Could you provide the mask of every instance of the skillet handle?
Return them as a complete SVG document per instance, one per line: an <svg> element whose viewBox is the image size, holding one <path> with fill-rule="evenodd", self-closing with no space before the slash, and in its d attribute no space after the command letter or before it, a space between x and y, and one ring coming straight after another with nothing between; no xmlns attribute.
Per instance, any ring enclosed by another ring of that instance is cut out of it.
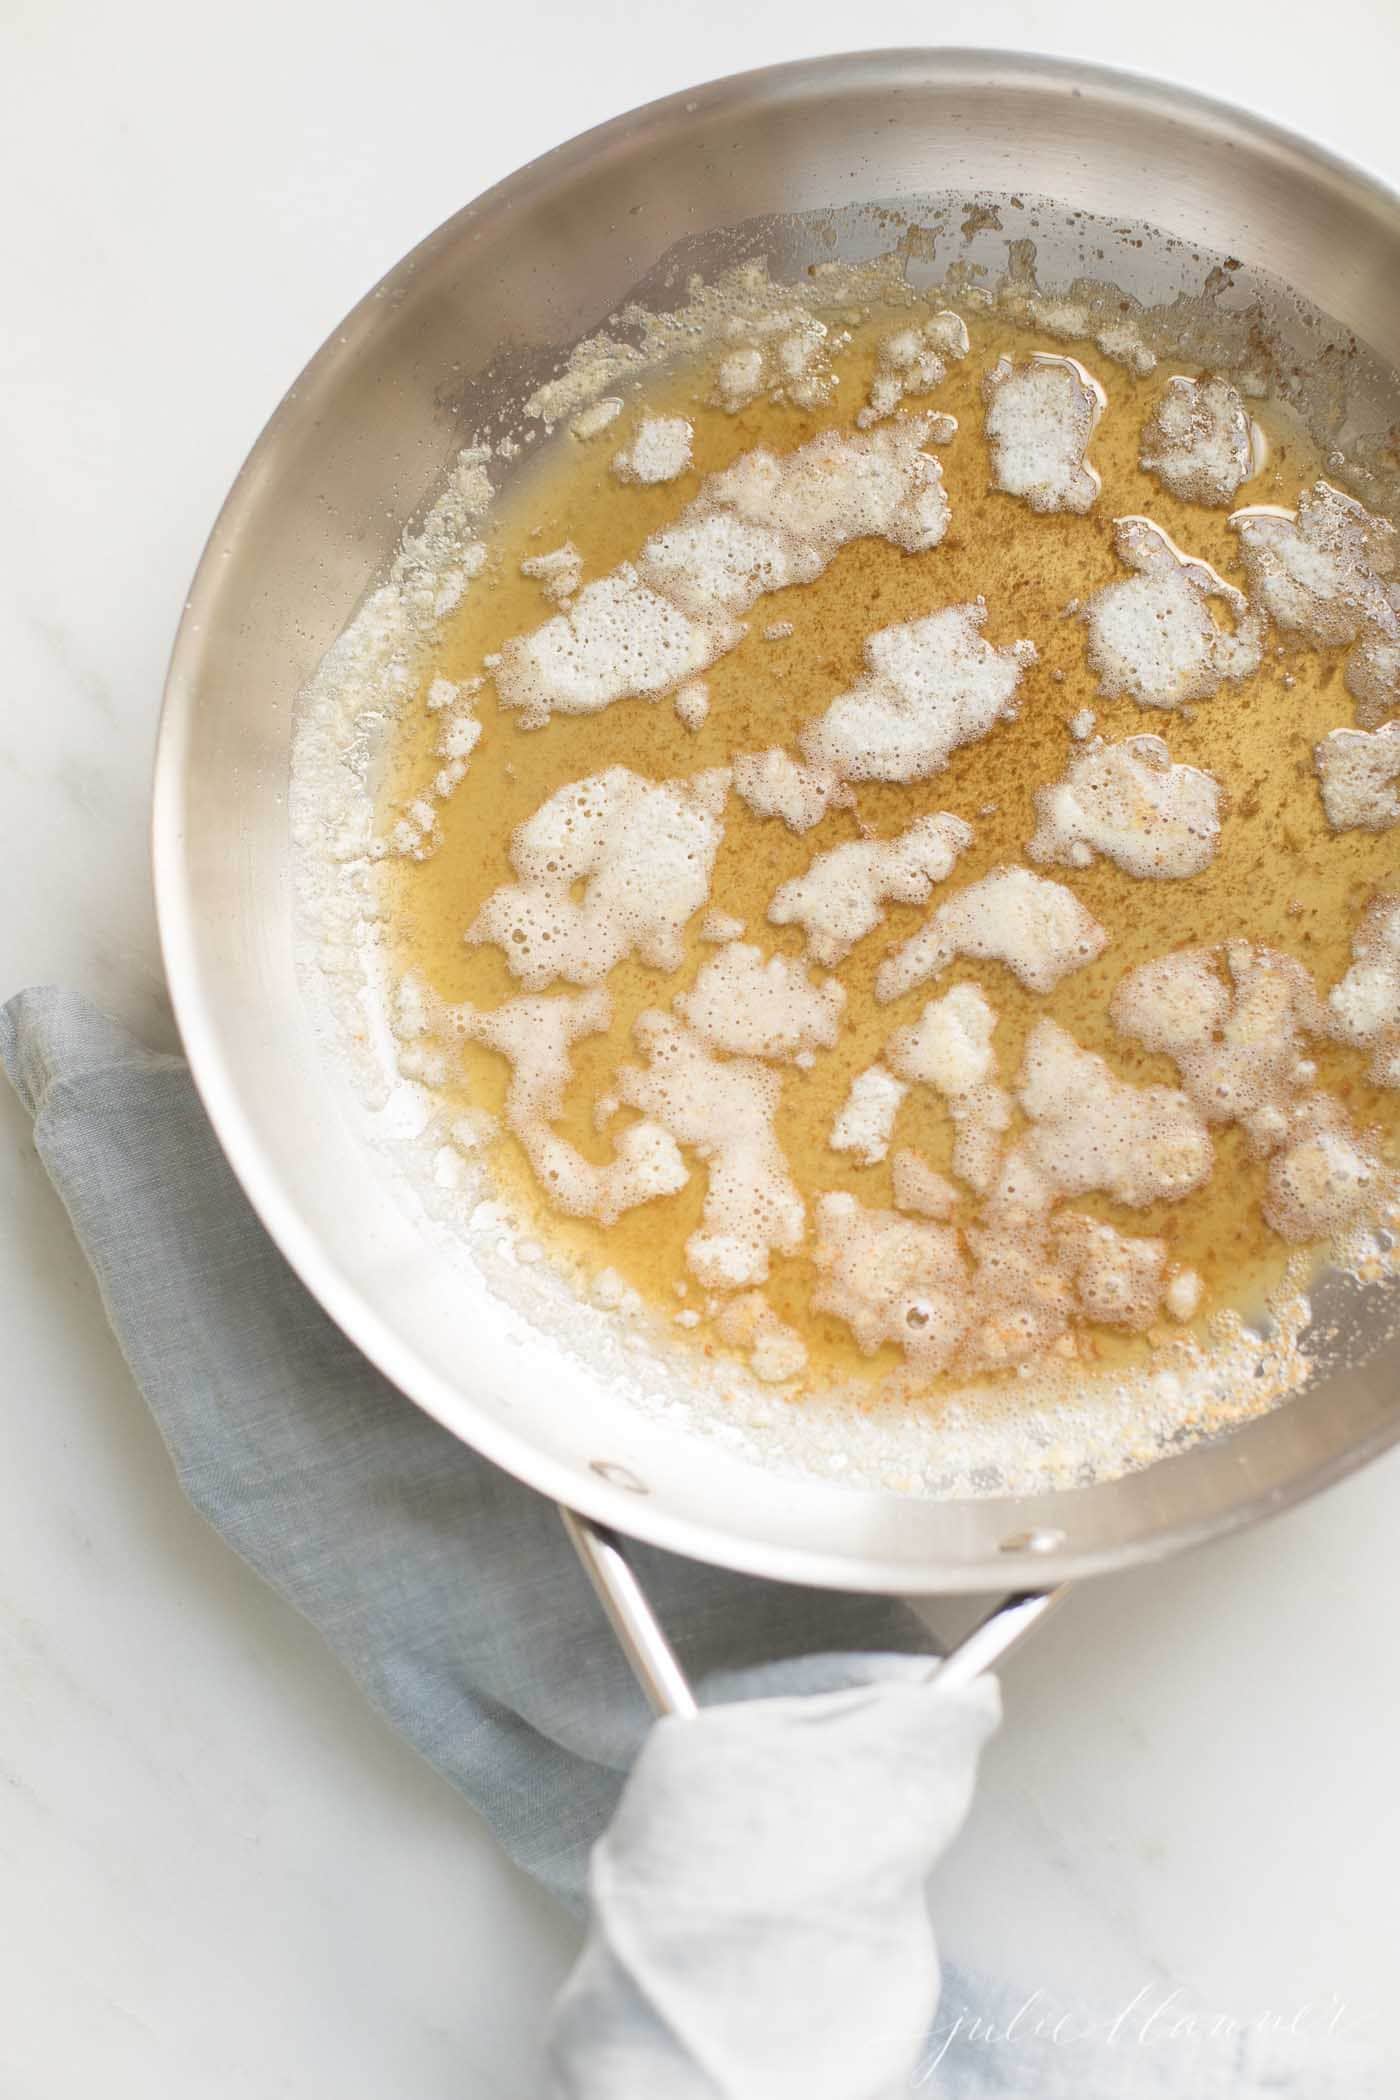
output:
<svg viewBox="0 0 1400 2100"><path fill-rule="evenodd" d="M560 1517L638 1682L657 1716L694 1717L699 1707L687 1677L630 1562L618 1534L560 1504Z"/></svg>
<svg viewBox="0 0 1400 2100"><path fill-rule="evenodd" d="M561 1505L560 1517L647 1700L658 1716L694 1717L699 1709L688 1679L629 1560L624 1543L617 1533ZM1065 1595L1067 1586L1045 1591L1017 1591L1002 1599L958 1644L939 1660L936 1674L942 1683L956 1687L971 1681L1007 1655Z"/></svg>

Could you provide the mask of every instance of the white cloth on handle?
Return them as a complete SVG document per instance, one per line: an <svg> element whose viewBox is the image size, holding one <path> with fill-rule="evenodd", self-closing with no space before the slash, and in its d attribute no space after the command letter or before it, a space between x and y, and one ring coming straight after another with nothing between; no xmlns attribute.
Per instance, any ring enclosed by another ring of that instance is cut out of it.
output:
<svg viewBox="0 0 1400 2100"><path fill-rule="evenodd" d="M897 2100L912 2093L938 1994L939 1970L926 1890L932 1867L966 1816L982 1744L996 1725L999 1698L990 1679L942 1694L922 1662L889 1658L881 1681L856 1690L711 1707L697 1719L661 1721L646 1740L611 1826L592 1853L588 1942L557 2006L551 2037L552 2094L565 2100Z"/></svg>

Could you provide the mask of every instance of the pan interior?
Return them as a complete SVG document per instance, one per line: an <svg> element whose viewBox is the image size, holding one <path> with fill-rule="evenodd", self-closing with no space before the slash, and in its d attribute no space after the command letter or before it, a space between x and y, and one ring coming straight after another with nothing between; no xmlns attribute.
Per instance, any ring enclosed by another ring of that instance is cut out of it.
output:
<svg viewBox="0 0 1400 2100"><path fill-rule="evenodd" d="M177 659L163 761L166 796L199 802L199 840L181 847L183 895L204 884L230 829L208 798L209 773L242 752L237 794L261 802L237 883L256 928L239 971L285 1017L304 1135L266 1106L250 1110L250 1075L224 1019L180 1002L198 1075L250 1190L307 1279L391 1375L457 1430L541 1486L665 1542L768 1570L876 1586L931 1579L971 1586L1037 1549L1046 1568L1097 1565L1233 1519L1237 1509L1391 1434L1376 1367L1394 1350L1388 1294L1332 1276L1313 1295L1308 1391L1290 1405L1219 1446L1192 1448L1193 1422L1159 1409L1147 1442L1127 1414L1112 1452L1097 1431L1073 1477L1045 1472L1046 1423L1018 1424L1015 1439L957 1469L910 1449L908 1426L813 1415L796 1438L699 1395L683 1366L629 1344L603 1307L584 1307L546 1266L521 1263L488 1191L423 1141L422 1091L401 1083L384 1013L384 976L355 845L383 763L393 702L383 680L470 562L488 501L520 472L539 431L722 325L754 288L809 306L897 285L1070 302L1104 325L1127 304L1143 340L1208 367L1266 361L1270 380L1371 505L1392 508L1400 399L1386 353L1297 293L1265 263L1113 211L1096 213L1025 190L955 187L725 220L674 240L630 279L613 262L611 297L599 308L583 292L570 329L544 327L482 357L448 357L473 277L468 234L447 229L425 250L440 307L427 345L405 339L404 299L354 318L343 357L323 352L319 405L365 403L393 377L411 399L415 445L372 446L345 420L268 434L262 487L243 487L220 527L237 557L220 581L225 623L241 589L245 629L278 667L276 702L256 723L234 709L197 719L196 692L211 700L208 660L191 640ZM317 532L316 589L304 591L298 678L249 608L261 558L248 545L249 518L269 501L268 457L283 519ZM1314 1437L1302 1419L1322 1381L1355 1415L1346 1437ZM393 547L374 498L386 495L408 531ZM176 951L191 932L173 904L162 914ZM291 753L291 840L276 835ZM348 1230L362 1273L347 1291L343 1263ZM315 1125L325 1149L316 1168L300 1167ZM324 1170L326 1151L344 1164L337 1197ZM540 230L538 268L557 260ZM209 948L194 973L209 985Z"/></svg>
<svg viewBox="0 0 1400 2100"><path fill-rule="evenodd" d="M416 992L408 1014L386 922L413 917L413 900L395 910L395 868L411 869L435 850L417 832L438 753L456 749L434 719L390 820L373 813L402 718L419 719L440 634L501 571L496 521L533 515L515 487L554 494L548 462L607 452L620 438L619 405L691 407L706 388L696 357L775 337L807 353L802 316L833 338L925 317L929 300L960 300L976 327L1017 322L1041 348L1063 342L1150 402L1174 362L1241 377L1253 402L1266 395L1315 471L1325 458L1376 503L1393 496L1383 434L1396 414L1395 382L1317 312L1231 258L1191 252L1153 227L1112 227L1019 195L924 198L887 252L862 257L858 226L890 232L891 208L729 230L730 263L706 280L678 253L540 383L533 359L504 359L474 410L477 427L434 502L303 697L294 758L294 799L306 920L305 995L331 1009L327 1038L349 1058L411 1197L507 1303L635 1405L773 1466L836 1475L854 1485L929 1495L1021 1495L1111 1479L1257 1415L1325 1375L1356 1338L1341 1322L1312 1320L1313 1271L1298 1260L1204 1346L1160 1344L1156 1360L1126 1352L1109 1367L1022 1364L1019 1377L960 1381L935 1400L916 1381L877 1400L855 1381L775 1394L727 1353L717 1363L637 1316L636 1295L610 1265L577 1296L540 1250L515 1188L481 1164L482 1115L460 1087L459 1051L433 1047ZM486 734L508 757L500 797L542 744L497 715ZM667 709L633 700L621 719L619 753L637 752ZM355 766L324 769L327 724L355 723ZM600 770L598 718L589 716L570 771ZM399 855L363 860L345 841L403 833ZM977 414L944 380L929 405ZM1361 1260L1382 1271L1388 1247L1362 1234ZM943 805L941 781L927 781L914 799L920 809ZM462 940L457 874L442 913ZM1260 937L1248 900L1238 898L1236 931ZM647 978L641 1004L670 1001L670 987ZM699 770L681 730L677 775ZM637 1226L655 1242L655 1214L645 1207ZM1171 721L1136 710L1138 732ZM588 513L568 520L588 547ZM938 582L938 603L967 593ZM682 282L680 308L660 302Z"/></svg>

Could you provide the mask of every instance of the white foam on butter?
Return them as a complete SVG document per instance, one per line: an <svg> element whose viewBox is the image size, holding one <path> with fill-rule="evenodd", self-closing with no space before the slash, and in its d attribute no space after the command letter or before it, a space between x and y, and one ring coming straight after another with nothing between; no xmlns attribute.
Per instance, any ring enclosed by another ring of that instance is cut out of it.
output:
<svg viewBox="0 0 1400 2100"><path fill-rule="evenodd" d="M1005 1137L1013 1122L1013 1097L1001 1086L990 1082L951 1098L948 1106L955 1126L951 1163L954 1173L981 1195L987 1195L993 1190L1002 1160Z"/></svg>
<svg viewBox="0 0 1400 2100"><path fill-rule="evenodd" d="M995 1073L996 1063L992 1043L998 1017L980 986L971 983L957 985L939 999L927 1002L918 1021L893 1035L885 1052L891 1064L906 1079L931 1086L952 1100L986 1083Z"/></svg>
<svg viewBox="0 0 1400 2100"><path fill-rule="evenodd" d="M953 1226L864 1205L842 1191L818 1199L814 1261L819 1275L812 1306L843 1320L866 1355L892 1343L921 1372L1001 1370L1055 1347L1072 1359L1079 1351L1068 1331L1072 1316L1136 1330L1151 1325L1171 1284L1163 1241L1124 1235L1104 1222L1073 1212L1021 1229L975 1228L962 1235Z"/></svg>
<svg viewBox="0 0 1400 2100"><path fill-rule="evenodd" d="M840 779L832 767L810 764L794 759L778 746L764 751L739 755L733 765L734 791L756 815L764 818L777 817L792 831L800 834L820 823L832 801L840 799Z"/></svg>
<svg viewBox="0 0 1400 2100"><path fill-rule="evenodd" d="M817 1235L813 1255L819 1278L811 1299L815 1310L832 1314L846 1322L862 1352L873 1355L883 1344L894 1343L914 1366L934 1374L950 1364L965 1328L969 1273L955 1230L888 1210L868 1208L848 1193L836 1192L819 1197L816 1207Z"/></svg>
<svg viewBox="0 0 1400 2100"><path fill-rule="evenodd" d="M591 1217L606 1225L636 1206L680 1189L689 1175L674 1140L654 1122L633 1123L619 1134L612 1161L592 1163L550 1126L563 1111L565 1093L572 1074L572 1048L581 1037L602 1032L611 1024L611 1001L600 986L582 994L557 997L523 996L488 1012L465 1005L448 1010L443 1019L450 1033L480 1042L508 1059L513 1070L506 1102L506 1122L519 1140L551 1206L568 1215Z"/></svg>
<svg viewBox="0 0 1400 2100"><path fill-rule="evenodd" d="M1400 1086L1400 898L1373 899L1363 916L1352 940L1353 963L1327 997L1329 1030L1345 1043L1372 1051L1371 1077L1383 1086Z"/></svg>
<svg viewBox="0 0 1400 2100"><path fill-rule="evenodd" d="M1198 1273L1189 1267L1177 1271L1170 1281L1164 1295L1166 1308L1175 1319L1185 1322L1191 1319L1199 1308L1204 1292L1204 1284Z"/></svg>
<svg viewBox="0 0 1400 2100"><path fill-rule="evenodd" d="M1053 1265L1047 1274L1063 1281L1072 1294L1074 1312L1082 1319L1137 1332L1151 1328L1165 1306L1177 1319L1190 1316L1173 1310L1173 1295L1178 1305L1191 1301L1193 1281L1199 1296L1199 1281L1190 1270L1170 1270L1166 1244L1161 1238L1124 1234L1107 1222L1071 1210L1053 1219L1047 1239Z"/></svg>
<svg viewBox="0 0 1400 2100"><path fill-rule="evenodd" d="M1359 726L1368 727L1380 723L1400 710L1400 635L1389 632L1389 621L1385 625L1375 624L1367 627L1348 656L1345 669L1345 683L1356 704L1356 716ZM1389 594L1400 608L1400 594L1392 584Z"/></svg>
<svg viewBox="0 0 1400 2100"><path fill-rule="evenodd" d="M1302 1104L1291 1120L1287 1142L1270 1160L1262 1210L1268 1225L1285 1240L1302 1243L1336 1238L1373 1209L1386 1177L1380 1160L1357 1136L1340 1104L1325 1094L1315 1094Z"/></svg>
<svg viewBox="0 0 1400 2100"><path fill-rule="evenodd" d="M693 733L697 733L710 712L710 692L708 684L703 678L686 681L677 691L674 700L675 712L682 725Z"/></svg>
<svg viewBox="0 0 1400 2100"><path fill-rule="evenodd" d="M630 444L615 455L611 464L612 474L621 482L648 485L663 484L678 478L691 464L694 430L689 420L681 416L643 416Z"/></svg>
<svg viewBox="0 0 1400 2100"><path fill-rule="evenodd" d="M942 971L958 956L1003 962L1029 990L1047 993L1072 971L1095 959L1107 944L1107 933L1066 886L1013 865L996 869L938 906L922 929L881 965L876 977L876 997L889 1002Z"/></svg>
<svg viewBox="0 0 1400 2100"><path fill-rule="evenodd" d="M1100 1324L1142 1331L1157 1318L1166 1287L1166 1245L1161 1239L1124 1235L1109 1223L1073 1212L1056 1221L1053 1234L1058 1261L1075 1292L1077 1312Z"/></svg>
<svg viewBox="0 0 1400 2100"><path fill-rule="evenodd" d="M855 1074L845 1101L834 1122L827 1142L833 1151L851 1153L861 1164L874 1165L886 1157L900 1105L908 1092L907 1085L878 1062Z"/></svg>
<svg viewBox="0 0 1400 2100"><path fill-rule="evenodd" d="M391 854L423 861L431 857L439 841L439 805L449 799L469 771L469 761L483 733L474 709L484 681L480 676L455 682L440 676L432 679L424 696L426 712L438 718L433 754L444 761L425 788L402 808L382 835L363 841L359 849L374 861Z"/></svg>
<svg viewBox="0 0 1400 2100"><path fill-rule="evenodd" d="M735 940L704 964L693 988L675 999L677 1010L710 1047L729 1054L787 1061L804 1052L834 1046L846 993L836 978L812 981L805 961L780 955L765 956L758 946Z"/></svg>
<svg viewBox="0 0 1400 2100"><path fill-rule="evenodd" d="M727 1301L714 1323L721 1341L747 1355L753 1374L766 1384L786 1383L800 1374L807 1364L807 1350L798 1333L779 1318L761 1292L747 1291Z"/></svg>
<svg viewBox="0 0 1400 2100"><path fill-rule="evenodd" d="M1003 356L984 378L985 431L991 451L994 485L1023 500L1036 512L1086 512L1094 506L1102 479L1085 455L1108 398L1100 382L1074 358L1038 353L1017 367Z"/></svg>
<svg viewBox="0 0 1400 2100"><path fill-rule="evenodd" d="M504 642L494 674L501 704L537 727L553 713L591 713L628 697L653 697L709 667L743 636L738 617L767 592L814 579L846 543L878 535L911 552L925 551L943 538L949 516L939 463L921 448L933 433L935 418L909 416L867 435L827 431L784 457L756 448L708 479L674 524L646 540L636 564L626 563L581 591L570 608L534 631Z"/></svg>
<svg viewBox="0 0 1400 2100"><path fill-rule="evenodd" d="M498 945L512 974L536 991L560 978L577 985L597 985L624 956L634 953L659 968L676 969L682 960L682 928L707 903L714 860L724 830L720 819L728 777L723 771L657 785L617 766L557 790L512 836L511 859L520 879L491 893L467 932L468 941Z"/></svg>
<svg viewBox="0 0 1400 2100"><path fill-rule="evenodd" d="M600 986L583 993L554 997L526 996L510 1000L494 1010L480 1010L465 1004L450 1010L450 1030L492 1048L511 1063L512 1075L506 1106L507 1120L516 1128L525 1123L556 1120L563 1112L565 1096L572 1074L572 1046L583 1037L604 1032L611 1025L612 1009L609 994Z"/></svg>
<svg viewBox="0 0 1400 2100"><path fill-rule="evenodd" d="M716 378L716 403L731 414L737 413L754 401L765 388L765 361L763 351L755 344L731 351L720 361Z"/></svg>
<svg viewBox="0 0 1400 2100"><path fill-rule="evenodd" d="M693 508L675 524L652 535L643 545L639 565L646 582L685 612L704 622L721 613L731 620L751 609L764 594L811 580L825 566L816 550L797 546L777 532L720 508L694 513Z"/></svg>
<svg viewBox="0 0 1400 2100"><path fill-rule="evenodd" d="M1317 1076L1305 1053L1305 1036L1322 1028L1319 1004L1309 972L1293 958L1241 940L1227 943L1222 954L1208 948L1185 948L1133 970L1118 983L1109 1009L1113 1025L1151 1050L1171 1056L1201 1117L1208 1123L1239 1122L1256 1153L1263 1157L1285 1138L1292 1107ZM1223 960L1229 982L1218 971Z"/></svg>
<svg viewBox="0 0 1400 2100"><path fill-rule="evenodd" d="M455 1116L450 1125L450 1132L454 1145L460 1152L469 1154L483 1149L497 1136L498 1126L496 1118L483 1108L468 1108Z"/></svg>
<svg viewBox="0 0 1400 2100"><path fill-rule="evenodd" d="M1338 832L1349 829L1386 830L1400 820L1400 721L1388 723L1375 732L1343 728L1331 731L1314 749L1314 766L1320 782L1321 797L1329 825Z"/></svg>
<svg viewBox="0 0 1400 2100"><path fill-rule="evenodd" d="M892 840L864 839L844 844L818 856L804 874L781 885L769 905L768 918L776 925L799 924L806 935L808 954L829 968L841 962L859 941L884 922L886 902L917 904L926 902L935 884L945 880L973 839L972 828L955 815L942 813L925 816Z"/></svg>
<svg viewBox="0 0 1400 2100"><path fill-rule="evenodd" d="M1400 905L1373 906L1353 945L1361 959L1321 1008L1309 972L1296 960L1242 941L1227 942L1222 955L1230 982L1219 975L1215 950L1185 949L1135 971L1119 985L1110 1010L1116 1026L1173 1058L1204 1121L1240 1123L1255 1154L1270 1160L1262 1214L1272 1229L1289 1242L1334 1239L1393 1195L1393 1179L1353 1127L1342 1104L1316 1085L1316 1064L1304 1054L1306 1035L1333 1033L1358 1046L1376 1046L1375 1077L1400 1084ZM1342 1015L1352 995L1356 1001L1348 1020Z"/></svg>
<svg viewBox="0 0 1400 2100"><path fill-rule="evenodd" d="M892 1068L905 1080L930 1086L945 1097L954 1124L953 1171L968 1185L984 1195L994 1185L1001 1163L1004 1138L1013 1120L1011 1096L997 1083L993 1039L998 1017L979 985L962 983L926 1005L918 1021L890 1038L885 1054Z"/></svg>
<svg viewBox="0 0 1400 2100"><path fill-rule="evenodd" d="M1277 625L1329 647L1353 642L1373 617L1384 622L1391 603L1379 587L1395 571L1395 528L1322 479L1301 494L1296 512L1270 505L1248 506L1231 516L1254 591Z"/></svg>
<svg viewBox="0 0 1400 2100"><path fill-rule="evenodd" d="M772 1250L794 1254L802 1244L806 1209L774 1130L783 1076L754 1058L718 1058L696 1032L669 1015L651 1011L640 1018L634 1032L649 1061L647 1067L623 1066L616 1087L622 1100L667 1130L677 1143L693 1148L708 1168L708 1185L701 1226L687 1241L686 1258L691 1271L706 1288L731 1291L764 1282Z"/></svg>
<svg viewBox="0 0 1400 2100"><path fill-rule="evenodd" d="M1358 724L1369 729L1400 709L1400 587L1394 580L1400 555L1394 526L1324 480L1301 494L1296 512L1269 505L1246 507L1232 516L1255 600L1277 625L1322 647L1351 646L1345 670L1346 684L1356 702Z"/></svg>
<svg viewBox="0 0 1400 2100"><path fill-rule="evenodd" d="M1137 329L1128 322L1106 322L1093 337L1097 348L1113 361L1143 376L1155 368L1157 361L1155 353L1146 345Z"/></svg>
<svg viewBox="0 0 1400 2100"><path fill-rule="evenodd" d="M544 1125L518 1127L517 1132L548 1203L565 1215L589 1217L607 1227L632 1208L676 1192L689 1177L673 1139L654 1122L642 1120L625 1127L618 1135L613 1159L600 1165L590 1161L559 1133Z"/></svg>
<svg viewBox="0 0 1400 2100"><path fill-rule="evenodd" d="M831 355L848 339L840 335L833 339L825 323L799 307L782 308L733 320L726 333L735 346L722 357L716 376L715 404L733 415L763 396L776 400L786 399L810 409L824 404L835 390L836 376L830 365Z"/></svg>
<svg viewBox="0 0 1400 2100"><path fill-rule="evenodd" d="M572 418L569 427L572 435L586 442L599 435L613 423L622 412L624 404L619 396L604 395L581 408Z"/></svg>
<svg viewBox="0 0 1400 2100"><path fill-rule="evenodd" d="M892 415L906 398L926 395L942 384L947 374L947 361L966 358L970 346L966 324L951 310L940 310L923 323L901 327L882 337L877 345L868 405L859 411L855 419L858 427L866 428ZM951 418L943 419L952 425L941 442L955 434L957 425Z"/></svg>
<svg viewBox="0 0 1400 2100"><path fill-rule="evenodd" d="M1115 550L1135 575L1107 585L1088 600L1083 612L1089 631L1089 654L1106 697L1128 696L1147 706L1168 709L1215 695L1224 680L1242 680L1259 669L1263 647L1263 618L1208 564L1184 554L1167 533L1150 519L1134 516L1115 520ZM1210 600L1218 600L1235 623L1232 631L1217 626L1210 612Z"/></svg>
<svg viewBox="0 0 1400 2100"><path fill-rule="evenodd" d="M583 571L583 557L572 541L566 541L559 546L542 554L525 558L520 563L521 574L539 582L546 595L560 605L571 599L580 587Z"/></svg>
<svg viewBox="0 0 1400 2100"><path fill-rule="evenodd" d="M431 801L420 796L408 805L389 828L386 837L376 840L368 849L371 857L378 857L387 852L421 861L427 859L436 848L438 819Z"/></svg>
<svg viewBox="0 0 1400 2100"><path fill-rule="evenodd" d="M891 1159L891 1175L894 1203L897 1209L922 1215L937 1221L946 1221L954 1215L962 1198L955 1184L932 1168L915 1149L904 1147L896 1150Z"/></svg>
<svg viewBox="0 0 1400 2100"><path fill-rule="evenodd" d="M985 736L998 721L1011 717L1023 669L1037 660L1034 643L1023 639L1001 648L988 643L981 633L986 617L985 601L948 606L925 618L882 629L865 644L866 671L851 689L835 697L824 714L802 732L798 743L809 762L830 767L844 779L908 783L940 771L955 748Z"/></svg>
<svg viewBox="0 0 1400 2100"><path fill-rule="evenodd" d="M552 713L593 713L624 697L654 697L709 664L717 652L711 635L643 582L634 566L625 562L617 570L582 589L570 608L530 634L505 641L494 674L502 706L519 710L524 726L542 726Z"/></svg>
<svg viewBox="0 0 1400 2100"><path fill-rule="evenodd" d="M1104 1058L1082 1048L1060 1025L1044 1018L1035 1024L1027 1041L1016 1099L1033 1126L1014 1148L1005 1173L1005 1185L1016 1201L1034 1210L1041 1187L1045 1200L1102 1191L1133 1209L1179 1199L1205 1183L1213 1164L1212 1144L1199 1111L1185 1092L1158 1085L1136 1086L1118 1077Z"/></svg>
<svg viewBox="0 0 1400 2100"><path fill-rule="evenodd" d="M1232 501L1241 485L1261 470L1265 462L1265 442L1235 387L1218 374L1199 380L1177 374L1169 378L1159 403L1143 428L1139 464L1180 500L1219 507Z"/></svg>
<svg viewBox="0 0 1400 2100"><path fill-rule="evenodd" d="M1220 839L1220 790L1212 774L1188 765L1173 763L1166 743L1159 737L1141 734L1117 743L1098 742L1073 758L1062 781L1036 790L1037 829L1026 847L1030 860L1084 868L1100 854L1128 873L1142 879L1184 879L1203 871L1215 857Z"/></svg>
<svg viewBox="0 0 1400 2100"><path fill-rule="evenodd" d="M820 551L824 566L838 548L864 537L884 538L909 553L926 552L941 542L949 523L949 508L940 463L922 448L934 439L938 418L915 413L863 435L829 430L784 457L756 447L710 479L705 500L732 508L738 516L781 533L800 546Z"/></svg>
<svg viewBox="0 0 1400 2100"><path fill-rule="evenodd" d="M463 695L443 713L434 753L450 762L467 760L475 750L482 733L482 725L475 715L473 698Z"/></svg>
<svg viewBox="0 0 1400 2100"><path fill-rule="evenodd" d="M1158 361L1130 312L1115 312L1110 319L1090 305L1074 299L1027 288L1023 281L1003 286L997 299L1002 308L1038 331L1065 341L1092 341L1104 356L1141 376L1154 370Z"/></svg>
<svg viewBox="0 0 1400 2100"><path fill-rule="evenodd" d="M711 907L704 915L699 926L699 938L708 944L721 945L742 938L745 928L745 920Z"/></svg>

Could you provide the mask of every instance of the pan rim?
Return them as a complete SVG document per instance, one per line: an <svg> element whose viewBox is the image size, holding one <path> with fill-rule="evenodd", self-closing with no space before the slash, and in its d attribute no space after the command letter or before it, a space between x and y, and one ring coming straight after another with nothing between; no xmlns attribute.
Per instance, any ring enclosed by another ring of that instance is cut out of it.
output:
<svg viewBox="0 0 1400 2100"><path fill-rule="evenodd" d="M193 580L171 654L157 740L152 811L152 856L160 946L176 1020L197 1090L233 1172L272 1240L324 1311L395 1388L487 1458L544 1495L659 1547L748 1572L834 1588L908 1592L918 1587L907 1560L742 1539L559 1459L441 1378L328 1253L284 1169L265 1149L215 1023L198 996L199 910L185 848L183 791L207 615L221 585L216 547L253 503L259 479L293 402L353 356L385 302L445 245L456 244L476 221L513 210L543 187L567 181L575 169L702 104L707 115L753 101L795 101L845 83L898 85L911 77L976 78L981 85L1049 85L1131 101L1285 154L1394 223L1400 196L1370 171L1262 116L1139 72L1029 53L991 49L892 47L790 62L739 73L665 96L593 127L522 166L443 221L377 282L310 359L260 433L217 516ZM995 1576L1010 1586L1050 1583L1154 1560L1302 1501L1400 1440L1400 1407L1365 1436L1279 1487L1243 1496L1212 1514L1095 1550L1004 1553L992 1571L983 1555L970 1564L930 1559L927 1590L986 1590ZM1065 1489L1054 1497L1057 1509L1094 1490ZM1004 1506L1023 1513L1025 1502L1006 1497Z"/></svg>

